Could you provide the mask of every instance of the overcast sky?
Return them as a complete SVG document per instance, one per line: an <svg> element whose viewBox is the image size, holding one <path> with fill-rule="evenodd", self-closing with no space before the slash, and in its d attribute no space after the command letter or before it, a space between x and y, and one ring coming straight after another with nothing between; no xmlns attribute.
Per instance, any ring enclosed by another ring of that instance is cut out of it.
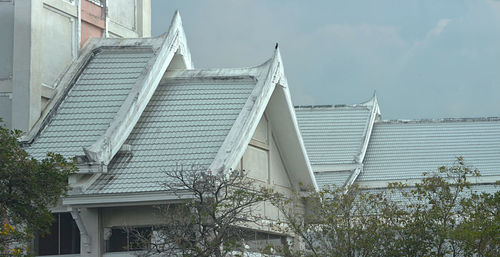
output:
<svg viewBox="0 0 500 257"><path fill-rule="evenodd" d="M411 119L457 117L477 117L500 116L500 0L400 1L308 1L250 0L246 1L226 0L216 1L152 0L152 35L158 35L167 31L173 14L176 9L180 11L195 68L242 67L259 65L272 56L275 42L279 44L294 105L343 104L354 104L368 100L376 90L383 119Z"/></svg>

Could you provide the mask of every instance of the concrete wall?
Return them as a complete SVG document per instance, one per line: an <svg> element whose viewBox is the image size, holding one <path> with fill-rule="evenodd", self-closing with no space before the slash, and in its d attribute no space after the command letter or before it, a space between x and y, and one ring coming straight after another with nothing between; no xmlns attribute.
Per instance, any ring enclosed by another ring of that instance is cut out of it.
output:
<svg viewBox="0 0 500 257"><path fill-rule="evenodd" d="M128 0L114 1L108 0L107 2L109 19L108 20L108 30L111 37L151 37L151 21L150 17L151 9L151 4L150 0Z"/></svg>
<svg viewBox="0 0 500 257"><path fill-rule="evenodd" d="M77 18L72 15L71 13L62 11L51 5L44 4L41 13L43 25L43 30L39 44L36 48L40 52L41 58L40 62L42 63L41 70L42 77L41 79L43 84L53 87L56 80L76 56L78 50L77 33Z"/></svg>
<svg viewBox="0 0 500 257"><path fill-rule="evenodd" d="M5 2L0 2L0 54L0 117L5 125L10 128L11 126L12 85L13 63L13 46L14 24L14 5L13 1L7 1Z"/></svg>
<svg viewBox="0 0 500 257"><path fill-rule="evenodd" d="M0 91L0 117L2 120L2 122L0 122L0 126L4 125L9 128L11 127L11 117L12 109L11 111L12 102L11 98L12 94L10 93L1 93Z"/></svg>
<svg viewBox="0 0 500 257"><path fill-rule="evenodd" d="M10 128L17 128L27 132L36 123L39 118L41 111L50 99L43 92L54 87L57 79L77 56L79 50L86 40L92 37L110 36L119 37L135 37L150 36L151 27L150 20L150 0L109 0L105 1L73 0L21 0L15 1L1 0L0 5L0 106L0 116ZM111 17L106 17L103 9L107 4Z"/></svg>
<svg viewBox="0 0 500 257"><path fill-rule="evenodd" d="M14 22L14 5L12 1L6 2L0 2L0 41L0 92L4 91L3 87L3 80L11 79L12 73L13 44Z"/></svg>

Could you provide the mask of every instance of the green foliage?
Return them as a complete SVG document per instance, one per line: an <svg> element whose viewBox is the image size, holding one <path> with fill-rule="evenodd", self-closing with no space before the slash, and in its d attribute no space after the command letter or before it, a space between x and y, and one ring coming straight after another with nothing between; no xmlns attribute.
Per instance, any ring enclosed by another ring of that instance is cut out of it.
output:
<svg viewBox="0 0 500 257"><path fill-rule="evenodd" d="M0 237L0 250L4 251L14 241L19 242L30 240L34 233L45 234L50 227L53 218L51 212L48 208L56 204L60 196L64 194L68 189L68 176L76 169L73 164L65 160L61 155L50 153L42 160L37 160L29 156L20 146L17 140L22 132L10 130L4 127L0 127L0 216L4 225L5 224L13 226L12 230ZM21 254L17 250L15 254Z"/></svg>
<svg viewBox="0 0 500 257"><path fill-rule="evenodd" d="M479 194L471 189L470 178L480 176L479 171L467 167L462 158L457 158L457 165L449 167L440 167L436 172L424 174L424 178L418 183L411 185L400 183L389 184L386 190L362 190L355 185L349 189L341 188L330 188L311 193L307 198L307 211L304 217L288 211L288 199L276 195L274 203L283 211L288 230L301 238L306 247L305 251L294 253L301 256L500 256L500 191L493 194Z"/></svg>

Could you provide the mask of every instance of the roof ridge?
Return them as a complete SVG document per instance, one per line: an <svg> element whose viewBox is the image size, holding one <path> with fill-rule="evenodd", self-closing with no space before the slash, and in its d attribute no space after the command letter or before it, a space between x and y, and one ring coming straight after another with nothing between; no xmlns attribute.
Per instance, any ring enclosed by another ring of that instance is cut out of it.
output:
<svg viewBox="0 0 500 257"><path fill-rule="evenodd" d="M296 109L329 109L356 108L362 108L366 109L369 107L363 104L336 104L334 105L297 105L293 107Z"/></svg>
<svg viewBox="0 0 500 257"><path fill-rule="evenodd" d="M428 119L424 119L406 120L402 119L390 120L380 120L375 122L378 123L383 123L388 124L392 123L396 124L417 123L443 123L464 122L470 122L491 121L500 121L500 117L476 117L474 118L448 118Z"/></svg>

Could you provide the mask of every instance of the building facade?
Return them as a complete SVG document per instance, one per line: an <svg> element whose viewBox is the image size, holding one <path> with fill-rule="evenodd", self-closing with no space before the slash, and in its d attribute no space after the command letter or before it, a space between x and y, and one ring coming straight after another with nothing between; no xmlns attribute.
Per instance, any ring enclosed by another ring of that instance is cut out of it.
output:
<svg viewBox="0 0 500 257"><path fill-rule="evenodd" d="M42 114L31 130L22 140L27 152L35 158L43 158L49 152L57 152L68 158L77 160L79 171L70 177L71 190L53 210L59 223L52 237L39 239L35 243L35 253L41 256L67 254L82 256L134 256L130 243L130 235L122 232L122 228L149 229L164 222L153 207L179 201L178 197L161 184L170 182L164 172L182 166L189 167L194 165L203 170L229 172L233 170L245 170L255 183L292 197L294 192L316 187L313 176L297 124L280 53L277 47L269 60L252 68L194 69L180 16L176 13L168 32L156 38L93 38L88 41L77 59L73 61L60 80L58 89ZM247 227L267 240L278 238L293 238L269 226L281 216L277 208L266 202L255 209L263 218L261 223ZM300 212L304 204L302 199L297 199L295 205Z"/></svg>
<svg viewBox="0 0 500 257"><path fill-rule="evenodd" d="M498 191L494 184L500 180L500 118L426 120L416 121L383 121L376 96L368 101L354 105L304 106L293 107L280 53L278 47L267 61L252 68L196 69L193 64L179 13L175 14L169 31L158 37L150 38L150 1L143 0L103 1L76 0L0 1L0 22L8 26L1 26L0 52L5 58L0 58L0 116L9 127L21 129L27 132L22 141L28 153L36 158L42 158L50 151L77 160L79 171L69 179L73 190L53 210L57 221L51 234L34 242L36 255L111 256L134 256L134 252L122 252L132 237L120 228L150 229L163 221L155 215L154 206L178 200L171 192L167 192L160 182L165 182L164 170L183 165L198 165L214 171L245 170L256 183L291 196L295 191L332 185L343 187L356 183L367 189L381 190L390 182L414 182L422 179L422 173L453 162L459 155L484 174L474 182L478 191ZM267 221L279 220L280 213L274 206L264 204L258 208ZM292 237L273 230L265 221L263 226L251 228L264 237ZM296 205L303 212L303 202L298 198Z"/></svg>

